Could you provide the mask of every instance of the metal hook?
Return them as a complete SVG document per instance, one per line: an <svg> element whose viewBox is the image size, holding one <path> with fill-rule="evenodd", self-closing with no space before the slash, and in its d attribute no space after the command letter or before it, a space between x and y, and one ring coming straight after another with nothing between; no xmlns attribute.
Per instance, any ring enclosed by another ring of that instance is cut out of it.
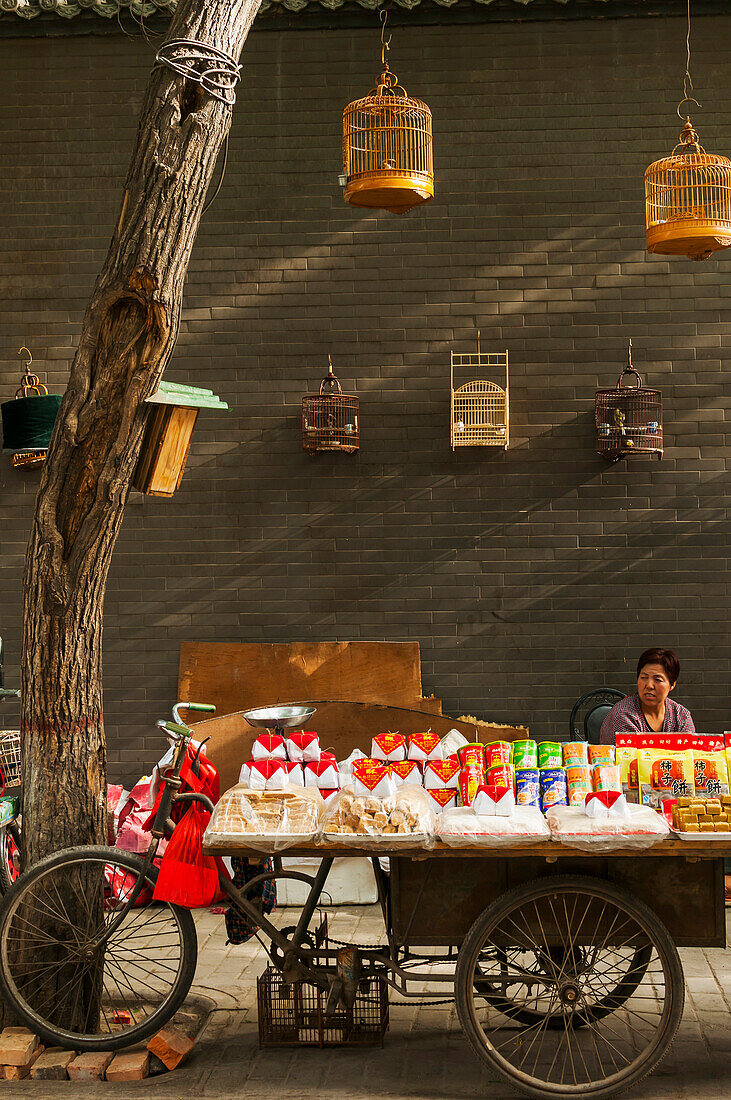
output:
<svg viewBox="0 0 731 1100"><path fill-rule="evenodd" d="M676 108L676 111L681 121L689 120L687 115L681 112L680 108L685 103L694 103L699 109L703 109L699 101L692 96L684 96L684 98L680 100Z"/></svg>
<svg viewBox="0 0 731 1100"><path fill-rule="evenodd" d="M390 46L392 35L389 35L388 39L385 38L385 30L388 17L388 10L384 8L379 12L379 17L381 24L381 43L382 47L381 54L381 61L382 65L386 66L386 51L390 49Z"/></svg>
<svg viewBox="0 0 731 1100"><path fill-rule="evenodd" d="M24 351L28 355L28 359L26 363L25 362L26 371L28 371L33 361L32 355L30 351L27 347L23 346L17 351L20 356Z"/></svg>
<svg viewBox="0 0 731 1100"><path fill-rule="evenodd" d="M329 372L330 376L334 374L331 356L329 352L328 354Z"/></svg>
<svg viewBox="0 0 731 1100"><path fill-rule="evenodd" d="M628 343L628 368L632 369L632 360L631 355L632 343L632 339L630 336Z"/></svg>

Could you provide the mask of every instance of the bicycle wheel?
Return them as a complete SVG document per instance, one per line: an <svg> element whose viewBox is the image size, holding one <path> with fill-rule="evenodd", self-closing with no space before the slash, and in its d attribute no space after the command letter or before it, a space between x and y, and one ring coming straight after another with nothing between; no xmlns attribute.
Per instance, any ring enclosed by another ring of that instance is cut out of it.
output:
<svg viewBox="0 0 731 1100"><path fill-rule="evenodd" d="M198 947L192 913L172 904L151 902L157 871L151 867L135 906L125 910L125 903L142 875L142 857L102 845L67 849L44 859L22 875L3 899L0 915L0 990L24 1023L48 1044L81 1051L116 1050L146 1039L172 1018L188 993L195 971Z"/></svg>
<svg viewBox="0 0 731 1100"><path fill-rule="evenodd" d="M0 827L0 894L4 895L18 878L20 873L20 827L18 821L14 820Z"/></svg>
<svg viewBox="0 0 731 1100"><path fill-rule="evenodd" d="M521 885L497 899L476 919L461 948L455 977L458 1018L474 1051L503 1079L530 1097L587 1097L604 1100L640 1080L655 1068L670 1047L681 1018L684 999L684 984L679 955L665 927L647 906L614 885L584 876L554 876ZM503 990L511 1008L534 1014L532 1023L520 1024L495 1001L495 991Z"/></svg>

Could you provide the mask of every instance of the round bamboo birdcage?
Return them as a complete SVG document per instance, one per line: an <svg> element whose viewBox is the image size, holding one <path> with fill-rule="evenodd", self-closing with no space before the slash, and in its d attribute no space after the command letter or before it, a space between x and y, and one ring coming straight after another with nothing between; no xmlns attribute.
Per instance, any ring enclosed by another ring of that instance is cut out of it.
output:
<svg viewBox="0 0 731 1100"><path fill-rule="evenodd" d="M669 156L653 163L646 169L645 178L647 249L652 253L687 257L696 260L706 260L714 251L731 247L731 160L719 155L707 154L699 142L698 136L688 116L680 135L680 142Z"/></svg>
<svg viewBox="0 0 731 1100"><path fill-rule="evenodd" d="M621 373L615 388L597 390L595 398L595 414L596 448L598 454L612 461L631 455L655 454L661 459L663 452L662 397L660 391L642 386L642 378L631 363L631 340L628 363ZM623 386L623 381L627 375L634 375L637 384L633 386Z"/></svg>
<svg viewBox="0 0 731 1100"><path fill-rule="evenodd" d="M427 103L408 96L385 61L376 85L365 97L350 103L343 112L343 169L346 180L344 198L353 206L387 210L396 214L402 214L434 197L434 178L432 152L432 115Z"/></svg>
<svg viewBox="0 0 731 1100"><path fill-rule="evenodd" d="M302 438L304 451L312 452L336 452L353 453L359 450L359 400L357 396L344 394L330 362L330 371L321 383L318 394L306 395L302 400Z"/></svg>

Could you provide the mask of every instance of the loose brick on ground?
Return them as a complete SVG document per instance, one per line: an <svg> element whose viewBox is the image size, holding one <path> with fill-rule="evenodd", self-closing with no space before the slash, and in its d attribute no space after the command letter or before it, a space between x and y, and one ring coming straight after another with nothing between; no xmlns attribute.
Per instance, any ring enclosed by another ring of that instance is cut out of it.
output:
<svg viewBox="0 0 731 1100"><path fill-rule="evenodd" d="M58 1047L52 1047L44 1051L30 1069L31 1078L41 1080L66 1080L68 1076L68 1067L71 1061L77 1057L77 1052L64 1050Z"/></svg>
<svg viewBox="0 0 731 1100"><path fill-rule="evenodd" d="M68 1064L68 1075L71 1080L82 1081L90 1081L103 1079L107 1068L114 1057L113 1052L87 1052L80 1054Z"/></svg>
<svg viewBox="0 0 731 1100"><path fill-rule="evenodd" d="M0 1032L0 1066L24 1066L30 1063L32 1054L39 1046L39 1038L29 1030L22 1027L7 1027Z"/></svg>
<svg viewBox="0 0 731 1100"><path fill-rule="evenodd" d="M44 1047L40 1044L31 1054L27 1063L21 1066L11 1065L2 1067L2 1076L4 1080L20 1080L26 1078L31 1073L34 1064L43 1053Z"/></svg>
<svg viewBox="0 0 731 1100"><path fill-rule="evenodd" d="M133 1050L117 1053L106 1070L106 1080L111 1081L117 1081L122 1082L140 1080L148 1076L149 1071L150 1053L146 1050Z"/></svg>
<svg viewBox="0 0 731 1100"><path fill-rule="evenodd" d="M159 1058L169 1070L176 1068L190 1052L193 1048L194 1042L179 1029L171 1026L162 1029L147 1044L148 1050Z"/></svg>

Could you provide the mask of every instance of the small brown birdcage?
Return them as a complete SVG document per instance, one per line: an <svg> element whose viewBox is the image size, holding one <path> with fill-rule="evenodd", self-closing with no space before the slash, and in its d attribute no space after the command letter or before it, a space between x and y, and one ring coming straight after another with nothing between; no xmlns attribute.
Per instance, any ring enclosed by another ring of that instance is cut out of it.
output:
<svg viewBox="0 0 731 1100"><path fill-rule="evenodd" d="M647 168L645 178L647 247L649 252L687 257L696 260L706 260L714 251L731 247L731 159L705 152L691 123L687 117L680 136L680 142L669 157L656 161Z"/></svg>
<svg viewBox="0 0 731 1100"><path fill-rule="evenodd" d="M375 86L365 97L350 103L343 112L343 170L345 182L344 199L353 206L387 210L396 214L402 214L434 197L434 179L432 153L432 114L426 103L408 96L395 74L391 72L384 56L390 42L384 39L382 28L382 71ZM382 10L381 20L384 30L386 13Z"/></svg>
<svg viewBox="0 0 731 1100"><path fill-rule="evenodd" d="M612 461L616 461L624 456L656 454L659 460L663 453L662 396L660 391L643 387L641 377L632 364L630 339L628 354L628 363L619 376L616 388L597 390L595 400L596 449L598 454ZM622 386L624 376L632 374L638 382L636 386Z"/></svg>
<svg viewBox="0 0 731 1100"><path fill-rule="evenodd" d="M508 351L496 353L482 353L480 347L480 335L478 331L476 353L459 354L451 353L450 389L451 393L451 447L498 446L507 449L509 442L509 408ZM501 366L505 373L505 389L491 381L474 380L454 389L454 369L467 368L490 371Z"/></svg>
<svg viewBox="0 0 731 1100"><path fill-rule="evenodd" d="M310 452L338 452L353 453L359 449L359 398L353 395L343 394L341 386L333 372L331 359L329 355L329 373L321 382L318 394L305 396L302 400L302 437L304 450Z"/></svg>

